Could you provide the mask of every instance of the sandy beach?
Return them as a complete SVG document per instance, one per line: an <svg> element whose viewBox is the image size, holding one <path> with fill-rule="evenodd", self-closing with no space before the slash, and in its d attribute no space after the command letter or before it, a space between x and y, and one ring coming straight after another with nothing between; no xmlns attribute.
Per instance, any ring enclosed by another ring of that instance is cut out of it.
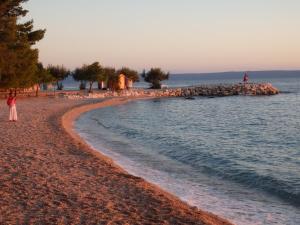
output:
<svg viewBox="0 0 300 225"><path fill-rule="evenodd" d="M230 224L230 223L214 215L190 206L180 200L141 178L130 175L108 158L92 149L72 130L72 123L81 113L95 108L124 103L127 99L121 98L109 99L100 101L92 100L70 100L62 98L43 98L30 98L18 100L17 106L19 121L15 123L8 121L8 108L4 100L0 100L0 224Z"/></svg>

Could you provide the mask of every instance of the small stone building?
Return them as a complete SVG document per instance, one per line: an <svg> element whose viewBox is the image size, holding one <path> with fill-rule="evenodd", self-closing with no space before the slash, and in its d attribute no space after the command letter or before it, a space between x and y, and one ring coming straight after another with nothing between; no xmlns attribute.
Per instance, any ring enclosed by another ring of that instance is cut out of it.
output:
<svg viewBox="0 0 300 225"><path fill-rule="evenodd" d="M124 74L120 74L118 77L118 84L117 88L115 87L113 83L109 82L108 83L106 87L107 87L112 90L116 89L121 90L123 90L128 89L133 87L133 82L132 80L127 78Z"/></svg>
<svg viewBox="0 0 300 225"><path fill-rule="evenodd" d="M126 76L124 74L120 74L119 77L119 89L122 90L126 89Z"/></svg>

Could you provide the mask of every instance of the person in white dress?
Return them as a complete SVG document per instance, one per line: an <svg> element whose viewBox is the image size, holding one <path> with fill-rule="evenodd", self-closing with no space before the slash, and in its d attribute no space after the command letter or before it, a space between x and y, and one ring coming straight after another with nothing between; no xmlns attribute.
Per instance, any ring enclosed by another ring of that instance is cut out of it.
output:
<svg viewBox="0 0 300 225"><path fill-rule="evenodd" d="M17 117L16 102L16 93L15 93L14 97L11 91L9 94L9 96L7 100L7 104L9 107L9 121L17 122L15 121L17 121Z"/></svg>

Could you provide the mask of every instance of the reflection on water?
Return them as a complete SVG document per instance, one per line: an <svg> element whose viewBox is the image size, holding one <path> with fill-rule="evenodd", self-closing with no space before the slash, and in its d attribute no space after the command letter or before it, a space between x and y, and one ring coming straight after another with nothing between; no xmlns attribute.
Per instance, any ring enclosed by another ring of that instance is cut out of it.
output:
<svg viewBox="0 0 300 225"><path fill-rule="evenodd" d="M144 177L150 181L158 184L191 204L223 216L239 224L300 224L300 149L300 104L299 91L300 83L299 79L294 78L290 80L275 79L273 84L288 93L267 97L250 97L240 96L221 98L203 98L199 97L194 101L190 101L180 98L138 101L115 107L110 107L89 112L80 117L76 124L76 130L93 146L111 157L131 173Z"/></svg>

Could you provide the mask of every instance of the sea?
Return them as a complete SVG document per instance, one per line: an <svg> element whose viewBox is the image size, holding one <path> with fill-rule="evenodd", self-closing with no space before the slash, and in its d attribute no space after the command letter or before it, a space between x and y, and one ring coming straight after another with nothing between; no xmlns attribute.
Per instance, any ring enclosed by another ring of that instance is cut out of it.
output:
<svg viewBox="0 0 300 225"><path fill-rule="evenodd" d="M239 96L210 98L206 97L197 97L193 100L182 98L170 98L143 100L138 100L122 105L93 110L80 116L75 123L75 129L87 142L90 146L111 158L128 172L141 177L157 185L191 205L216 214L236 224L255 225L275 224L282 225L300 225L300 71L267 71L265 72L249 72L250 82L264 82L271 83L281 91L280 95L270 96ZM173 87L210 84L240 83L244 72L229 72L210 74L181 74L171 75L169 80L164 82L164 86ZM141 88L148 86L142 82L135 86Z"/></svg>

